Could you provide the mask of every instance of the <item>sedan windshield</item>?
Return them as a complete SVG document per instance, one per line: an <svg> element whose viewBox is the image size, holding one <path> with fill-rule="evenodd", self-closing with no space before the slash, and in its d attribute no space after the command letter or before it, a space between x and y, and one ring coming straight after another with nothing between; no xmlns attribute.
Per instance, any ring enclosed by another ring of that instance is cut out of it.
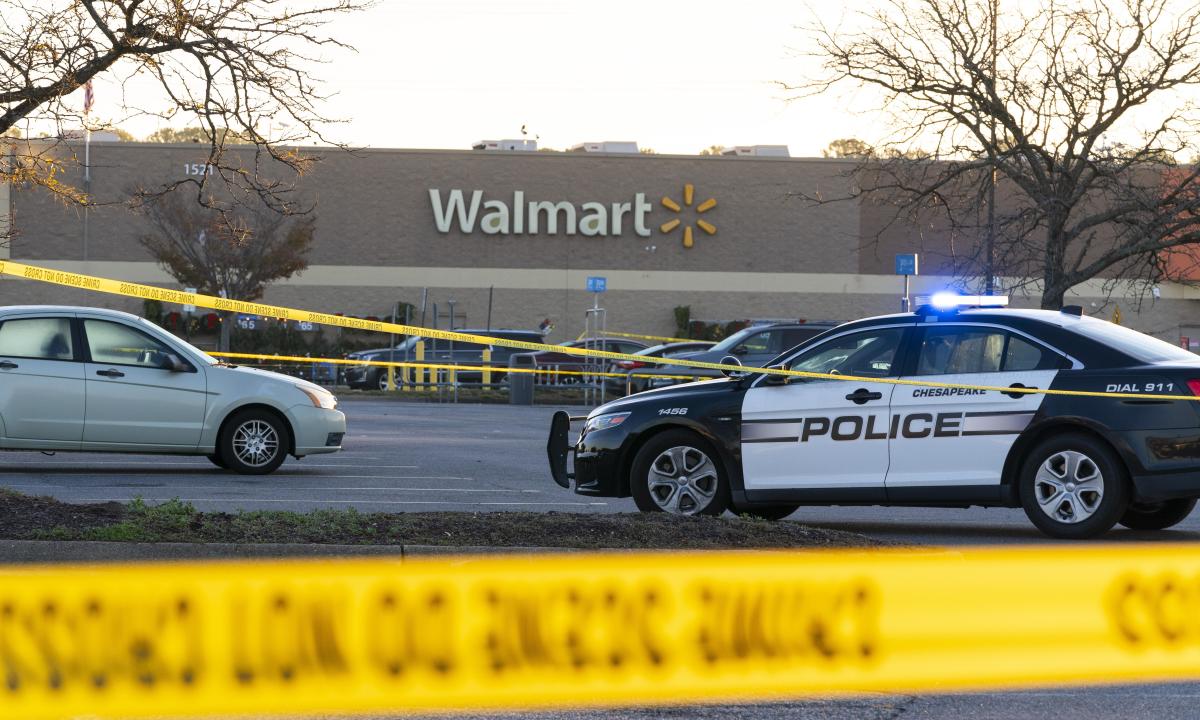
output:
<svg viewBox="0 0 1200 720"><path fill-rule="evenodd" d="M200 349L180 338L171 334L169 345L182 346L190 351L198 358L210 366L229 361L212 357ZM157 325L143 318L137 318L137 321L143 326L149 330L152 337L161 337L165 332Z"/></svg>

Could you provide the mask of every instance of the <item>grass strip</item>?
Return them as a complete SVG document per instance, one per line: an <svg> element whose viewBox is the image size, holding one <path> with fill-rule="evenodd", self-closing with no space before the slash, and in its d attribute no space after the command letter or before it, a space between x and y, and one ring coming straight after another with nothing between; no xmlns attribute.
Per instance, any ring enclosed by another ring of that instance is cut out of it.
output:
<svg viewBox="0 0 1200 720"><path fill-rule="evenodd" d="M325 509L302 513L283 511L204 512L176 499L153 505L138 498L129 503L75 504L0 489L0 538L17 539L211 543L308 543L327 544L540 547L587 549L717 549L881 546L881 542L860 534L805 526L794 522L769 522L747 517L679 517L656 513L587 514L555 512L445 512L363 513L353 509Z"/></svg>

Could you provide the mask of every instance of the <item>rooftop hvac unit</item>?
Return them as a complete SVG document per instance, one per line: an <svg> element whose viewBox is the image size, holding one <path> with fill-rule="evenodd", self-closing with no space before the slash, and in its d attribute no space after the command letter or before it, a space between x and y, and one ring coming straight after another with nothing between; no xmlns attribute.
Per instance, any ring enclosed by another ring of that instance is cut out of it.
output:
<svg viewBox="0 0 1200 720"><path fill-rule="evenodd" d="M736 146L724 149L721 155L728 156L782 157L787 158L791 156L787 145L750 145L748 146Z"/></svg>
<svg viewBox="0 0 1200 720"><path fill-rule="evenodd" d="M482 140L473 144L472 150L521 151L526 151L530 152L537 151L537 141L526 139L504 139L502 140Z"/></svg>
<svg viewBox="0 0 1200 720"><path fill-rule="evenodd" d="M633 141L604 141L602 142L586 142L575 145L570 148L571 152L637 154L639 151L637 142Z"/></svg>

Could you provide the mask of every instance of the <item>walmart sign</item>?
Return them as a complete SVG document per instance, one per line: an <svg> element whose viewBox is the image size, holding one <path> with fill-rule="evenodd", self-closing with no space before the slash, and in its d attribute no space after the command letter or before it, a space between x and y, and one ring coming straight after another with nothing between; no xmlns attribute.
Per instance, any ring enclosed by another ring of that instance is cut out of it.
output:
<svg viewBox="0 0 1200 720"><path fill-rule="evenodd" d="M429 189L429 196L437 231L448 234L453 228L466 235L478 231L491 235L549 235L618 236L624 234L627 223L638 236L649 237L652 233L646 221L652 207L643 193L636 193L631 202L616 202L609 204L588 201L578 205L567 201L526 201L523 190L513 192L511 202L498 199L486 199L482 190L471 190L469 197L460 189L449 189L444 198L440 189Z"/></svg>

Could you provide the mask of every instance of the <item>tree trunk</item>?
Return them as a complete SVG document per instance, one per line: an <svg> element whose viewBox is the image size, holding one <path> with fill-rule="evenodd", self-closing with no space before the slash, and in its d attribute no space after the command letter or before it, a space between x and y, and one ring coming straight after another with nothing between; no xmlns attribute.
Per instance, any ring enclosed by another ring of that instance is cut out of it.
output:
<svg viewBox="0 0 1200 720"><path fill-rule="evenodd" d="M1063 307L1066 289L1066 287L1058 284L1054 285L1047 284L1041 296L1041 308L1051 310L1059 310Z"/></svg>
<svg viewBox="0 0 1200 720"><path fill-rule="evenodd" d="M1062 215L1053 211L1048 214L1049 225L1046 235L1046 245L1043 269L1043 292L1041 298L1041 309L1057 310L1061 309L1066 292L1070 286L1066 279L1065 264L1065 241L1062 230Z"/></svg>

